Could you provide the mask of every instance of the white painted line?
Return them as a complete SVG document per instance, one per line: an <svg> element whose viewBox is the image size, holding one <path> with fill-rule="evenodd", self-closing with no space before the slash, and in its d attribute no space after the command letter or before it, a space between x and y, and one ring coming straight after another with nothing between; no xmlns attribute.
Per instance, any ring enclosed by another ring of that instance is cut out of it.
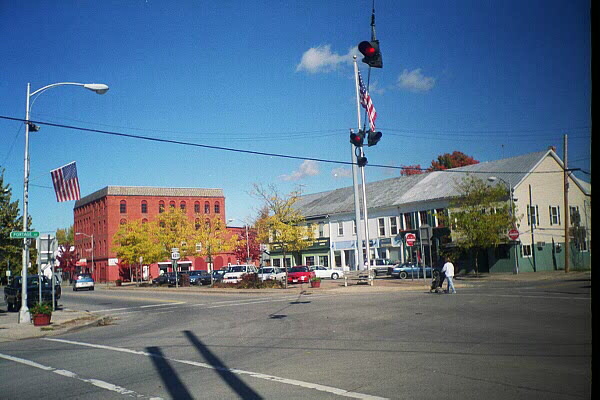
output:
<svg viewBox="0 0 600 400"><path fill-rule="evenodd" d="M104 312L110 312L119 311L130 310L148 307L166 307L174 305L178 305L185 304L185 302L178 302L176 303L164 303L147 305L143 306L125 307L121 308L117 308L98 310L90 310L89 312L95 313Z"/></svg>
<svg viewBox="0 0 600 400"><path fill-rule="evenodd" d="M66 370L58 369L40 364L33 361L0 353L0 358L15 362L46 371L52 372L62 376L74 379L91 384L97 387L123 395L136 398L141 398L155 400L162 400L162 398L153 396L151 397L140 394L132 390L127 389L120 386L96 379L90 378L83 378L73 372Z"/></svg>
<svg viewBox="0 0 600 400"><path fill-rule="evenodd" d="M174 362L214 370L223 370L236 375L246 375L255 378L311 389L346 397L355 398L363 400L383 400L387 398L362 393L354 392L329 386L271 375L237 369L218 367L205 363L187 360L176 359L162 356L157 354L141 351L118 347L109 346L54 338L43 338L43 340L107 350L150 357L155 357Z"/></svg>

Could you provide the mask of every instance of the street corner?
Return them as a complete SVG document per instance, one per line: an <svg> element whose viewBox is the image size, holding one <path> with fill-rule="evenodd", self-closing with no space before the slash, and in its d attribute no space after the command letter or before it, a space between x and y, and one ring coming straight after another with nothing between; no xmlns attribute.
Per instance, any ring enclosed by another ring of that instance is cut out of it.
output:
<svg viewBox="0 0 600 400"><path fill-rule="evenodd" d="M103 326L111 324L112 318L84 311L64 310L58 310L53 313L49 325L41 326L36 326L31 322L19 323L18 318L18 313L2 313L0 321L0 342L5 342L63 334L75 330L95 326Z"/></svg>

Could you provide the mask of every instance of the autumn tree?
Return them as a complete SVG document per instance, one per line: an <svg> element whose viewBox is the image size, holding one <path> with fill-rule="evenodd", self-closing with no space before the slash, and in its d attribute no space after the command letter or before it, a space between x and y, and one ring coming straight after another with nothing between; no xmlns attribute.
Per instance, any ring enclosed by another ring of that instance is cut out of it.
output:
<svg viewBox="0 0 600 400"><path fill-rule="evenodd" d="M414 165L410 165L402 166L401 168L400 175L405 176L415 175L424 173L423 172L423 171L420 164L416 164Z"/></svg>
<svg viewBox="0 0 600 400"><path fill-rule="evenodd" d="M67 245L71 246L74 242L74 230L73 225L70 226L66 228L56 230L56 238L59 246L63 245L67 246Z"/></svg>
<svg viewBox="0 0 600 400"><path fill-rule="evenodd" d="M199 249L195 249L200 255L205 257L210 266L210 271L214 270L212 262L214 254L229 252L234 250L238 243L238 237L227 230L226 225L219 215L214 215L205 219L203 223L195 224L194 228L193 243L198 244ZM211 272L211 286L214 282L213 275Z"/></svg>
<svg viewBox="0 0 600 400"><path fill-rule="evenodd" d="M167 253L155 234L155 229L152 228L151 224L145 224L140 220L133 220L121 225L113 237L114 250L121 263L129 267L129 279L132 280L132 266L137 266L141 257L144 263L152 263L160 261L165 258ZM119 274L124 275L123 270Z"/></svg>
<svg viewBox="0 0 600 400"><path fill-rule="evenodd" d="M288 269L285 263L286 253L291 252L298 252L312 245L314 241L314 232L310 230L303 215L293 205L298 201L300 194L300 190L295 190L286 195L281 195L275 187L271 185L267 189L255 183L254 188L254 195L263 200L263 206L261 214L256 223L257 234L260 242L281 247L283 253L284 265L286 273L285 284L287 289L287 279Z"/></svg>
<svg viewBox="0 0 600 400"><path fill-rule="evenodd" d="M427 172L444 170L466 166L479 163L480 162L469 156L459 151L455 151L451 153L446 153L438 156L436 160L432 160L431 165L427 170Z"/></svg>
<svg viewBox="0 0 600 400"><path fill-rule="evenodd" d="M514 225L517 219L511 214L508 189L502 185L489 185L484 181L468 174L464 179L457 184L458 196L451 201L448 216L441 216L447 221L443 221L444 225L452 227L452 238L458 248L469 251L474 251L475 261L475 271L478 275L478 251L491 247L495 247L507 240L507 233Z"/></svg>
<svg viewBox="0 0 600 400"><path fill-rule="evenodd" d="M259 260L261 254L260 243L257 238L257 234L256 229L252 227L248 227L246 231L242 233L238 234L238 241L236 246L233 252L237 260L247 260L248 257L252 261Z"/></svg>

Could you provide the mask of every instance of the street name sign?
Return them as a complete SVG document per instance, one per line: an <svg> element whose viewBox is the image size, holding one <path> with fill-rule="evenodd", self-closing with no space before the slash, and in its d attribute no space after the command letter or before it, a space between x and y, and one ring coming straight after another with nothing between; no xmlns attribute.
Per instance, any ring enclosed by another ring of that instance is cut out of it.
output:
<svg viewBox="0 0 600 400"><path fill-rule="evenodd" d="M21 239L38 238L40 234L39 232L35 231L13 231L11 232L10 233L10 238L13 239Z"/></svg>

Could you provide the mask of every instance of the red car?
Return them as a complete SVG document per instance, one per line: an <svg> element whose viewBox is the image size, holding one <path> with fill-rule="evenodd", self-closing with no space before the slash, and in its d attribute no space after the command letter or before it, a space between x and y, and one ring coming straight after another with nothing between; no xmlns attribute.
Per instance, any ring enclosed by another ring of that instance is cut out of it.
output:
<svg viewBox="0 0 600 400"><path fill-rule="evenodd" d="M315 272L311 270L308 266L303 265L299 266L295 266L291 268L288 272L288 283L305 283L310 282L311 279L315 277Z"/></svg>

